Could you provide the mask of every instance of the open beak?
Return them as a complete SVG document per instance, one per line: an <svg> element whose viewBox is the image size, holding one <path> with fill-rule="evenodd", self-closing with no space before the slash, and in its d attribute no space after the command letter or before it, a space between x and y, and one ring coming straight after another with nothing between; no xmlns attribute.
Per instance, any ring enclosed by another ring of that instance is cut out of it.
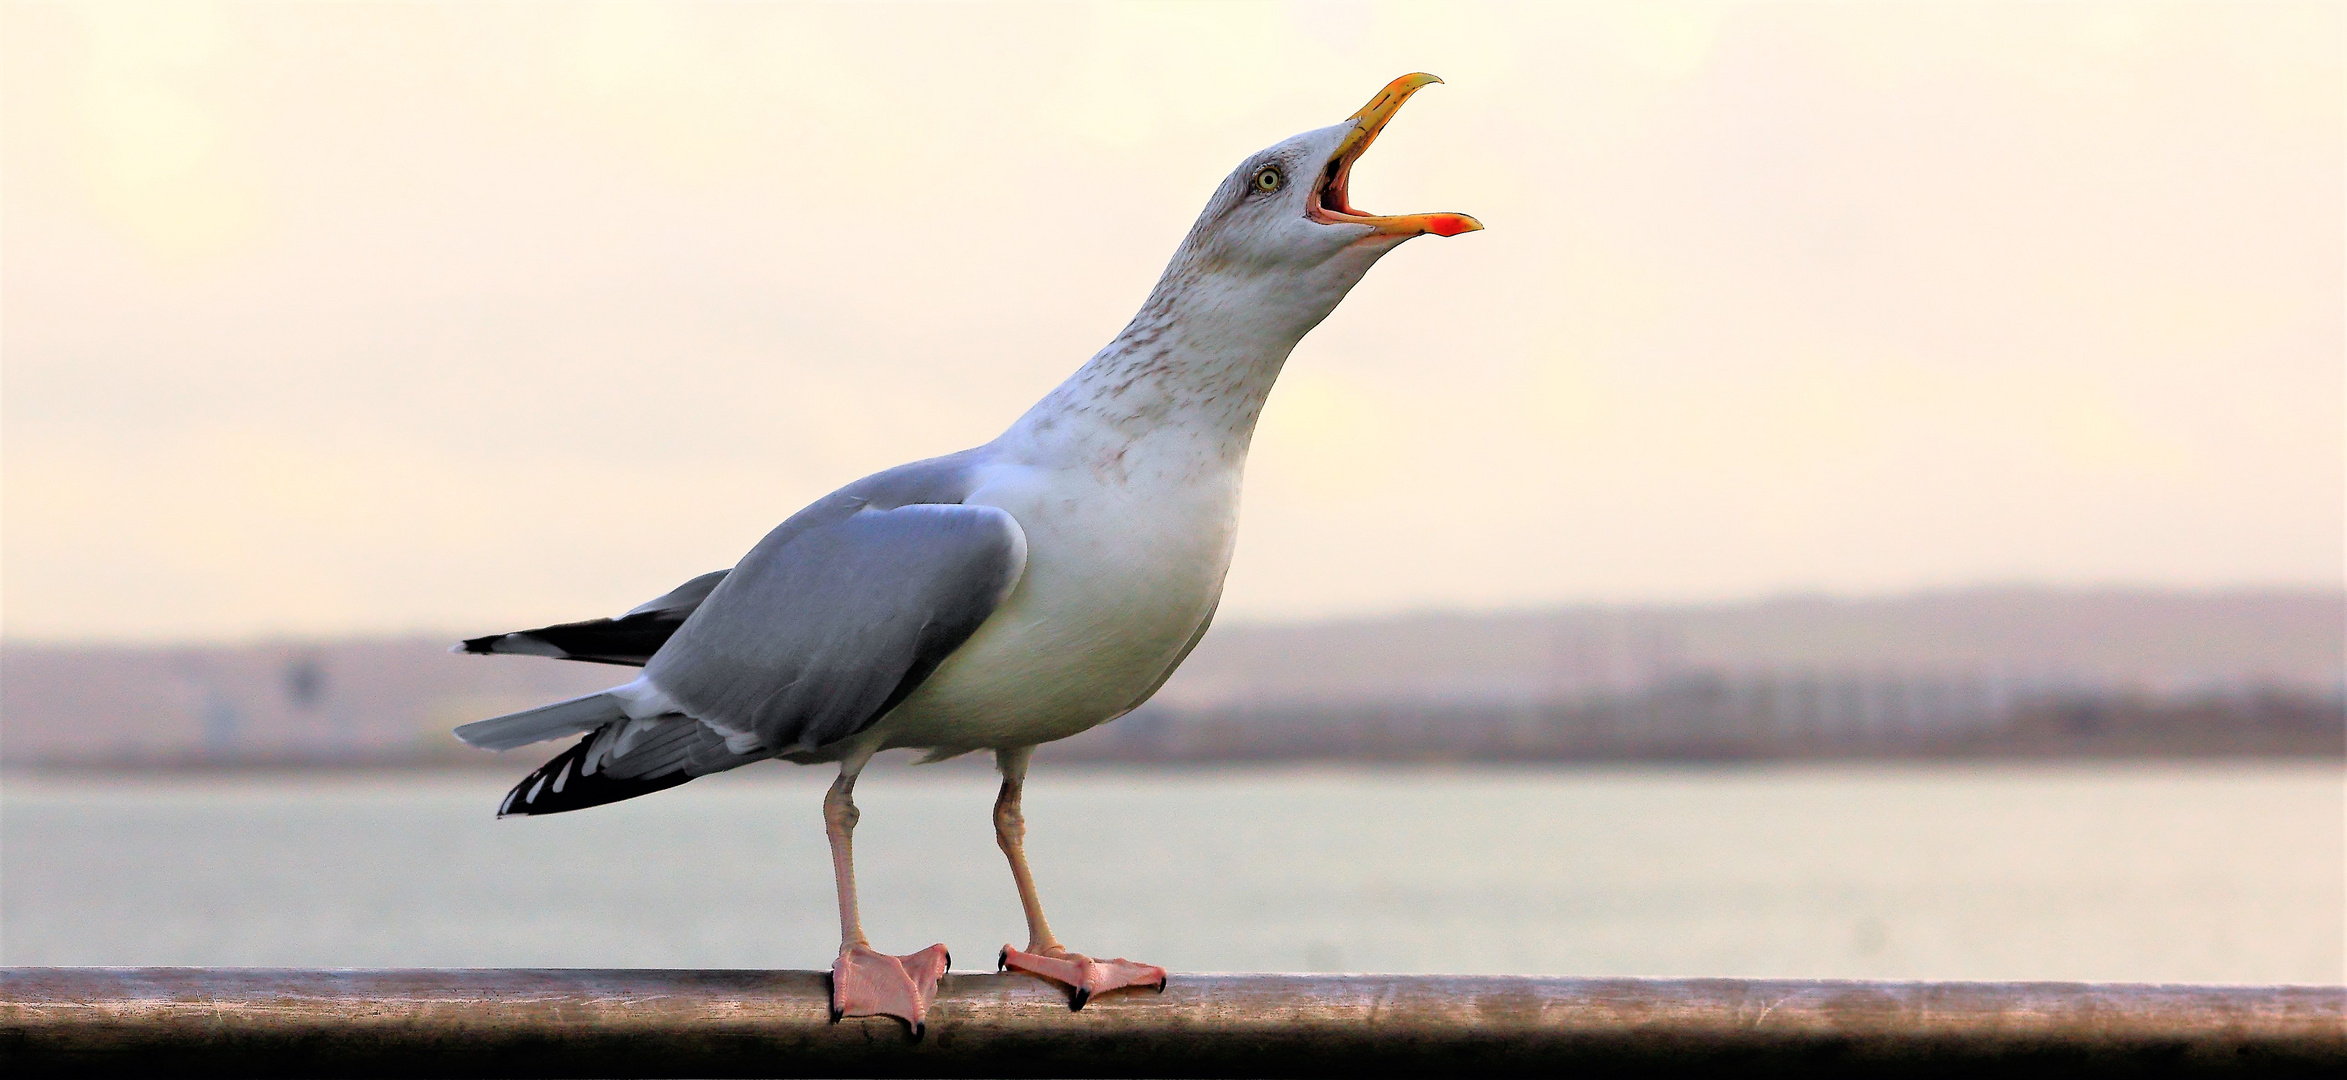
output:
<svg viewBox="0 0 2347 1080"><path fill-rule="evenodd" d="M1355 125L1338 146L1318 176L1308 217L1323 224L1347 223L1372 226L1376 235L1412 236L1428 233L1447 237L1484 228L1470 215L1451 213L1380 216L1364 214L1349 205L1347 189L1351 168L1405 101L1423 86L1443 81L1430 74L1418 73L1396 78L1351 118Z"/></svg>

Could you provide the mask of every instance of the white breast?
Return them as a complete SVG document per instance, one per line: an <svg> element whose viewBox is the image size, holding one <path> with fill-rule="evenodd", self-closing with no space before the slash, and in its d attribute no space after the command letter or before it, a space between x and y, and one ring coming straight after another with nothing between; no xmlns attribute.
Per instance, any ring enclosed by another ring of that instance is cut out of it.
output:
<svg viewBox="0 0 2347 1080"><path fill-rule="evenodd" d="M879 726L884 745L962 749L1015 747L1062 738L1123 714L1160 681L1212 610L1220 594L1235 535L1239 481L1237 469L1046 468L996 465L970 501L1008 510L1026 532L1029 561L1016 591L980 630Z"/></svg>

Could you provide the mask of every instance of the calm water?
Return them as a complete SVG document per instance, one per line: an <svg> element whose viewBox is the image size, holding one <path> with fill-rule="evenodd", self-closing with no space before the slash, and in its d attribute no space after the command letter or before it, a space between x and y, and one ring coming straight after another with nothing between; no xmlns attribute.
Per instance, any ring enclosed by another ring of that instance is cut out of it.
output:
<svg viewBox="0 0 2347 1080"><path fill-rule="evenodd" d="M2333 983L2342 982L2343 788L2336 766L2133 766L1569 771L1245 770L1188 773L1042 769L1030 787L1031 850L1055 927L1073 947L1189 969ZM826 967L837 934L819 813L822 772L763 766L608 808L542 819L491 820L504 780L478 775L144 783L12 777L0 789L0 962L11 964ZM1024 938L1015 898L990 834L991 777L931 768L867 774L857 844L867 927L879 945L905 952L942 939L964 967L990 967L997 946Z"/></svg>

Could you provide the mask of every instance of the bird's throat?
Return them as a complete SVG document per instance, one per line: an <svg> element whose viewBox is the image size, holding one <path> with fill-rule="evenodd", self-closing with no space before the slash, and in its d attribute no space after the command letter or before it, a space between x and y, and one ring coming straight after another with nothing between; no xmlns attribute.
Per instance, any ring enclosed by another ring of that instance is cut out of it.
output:
<svg viewBox="0 0 2347 1080"><path fill-rule="evenodd" d="M1010 432L1038 444L1062 443L1072 453L1115 452L1140 440L1166 445L1195 444L1196 451L1229 458L1233 468L1244 458L1265 401L1295 345L1333 310L1381 251L1360 257L1358 267L1330 267L1335 272L1304 277L1240 277L1209 272L1177 259L1137 315L1116 338L1031 409Z"/></svg>
<svg viewBox="0 0 2347 1080"><path fill-rule="evenodd" d="M1192 327L1149 319L1146 314L1029 411L1018 427L1040 441L1067 444L1066 449L1087 456L1097 451L1119 451L1136 444L1197 444L1196 450L1220 457L1243 458L1263 405L1294 343L1197 340Z"/></svg>

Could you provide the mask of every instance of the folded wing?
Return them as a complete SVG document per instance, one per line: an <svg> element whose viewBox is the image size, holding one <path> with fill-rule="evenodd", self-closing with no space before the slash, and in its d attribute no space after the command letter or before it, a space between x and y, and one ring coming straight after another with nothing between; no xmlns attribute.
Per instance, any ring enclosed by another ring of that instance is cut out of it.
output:
<svg viewBox="0 0 2347 1080"><path fill-rule="evenodd" d="M499 749L584 732L585 738L525 778L507 796L499 815L556 813L634 797L783 753L816 750L861 733L885 716L976 631L1014 589L1025 566L1025 536L1011 516L994 507L916 503L891 509L838 507L815 521L796 519L767 536L731 573L700 577L670 597L710 582L648 662L644 677L594 695L463 726L457 732L467 743Z"/></svg>
<svg viewBox="0 0 2347 1080"><path fill-rule="evenodd" d="M646 676L684 712L725 735L737 746L773 753L814 750L861 733L911 693L1009 597L1026 565L1026 538L1015 520L998 508L955 504L914 504L885 509L866 506L826 524L771 533L713 590L646 667Z"/></svg>

